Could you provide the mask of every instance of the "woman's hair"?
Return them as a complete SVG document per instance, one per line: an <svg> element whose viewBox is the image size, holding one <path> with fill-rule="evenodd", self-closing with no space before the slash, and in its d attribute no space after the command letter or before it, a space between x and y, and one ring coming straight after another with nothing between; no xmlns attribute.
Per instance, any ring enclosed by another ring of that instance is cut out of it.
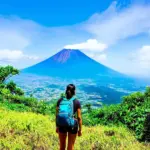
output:
<svg viewBox="0 0 150 150"><path fill-rule="evenodd" d="M71 97L75 95L75 89L76 89L75 85L71 84L69 84L66 88L66 94L65 92L66 96L67 99L73 98Z"/></svg>

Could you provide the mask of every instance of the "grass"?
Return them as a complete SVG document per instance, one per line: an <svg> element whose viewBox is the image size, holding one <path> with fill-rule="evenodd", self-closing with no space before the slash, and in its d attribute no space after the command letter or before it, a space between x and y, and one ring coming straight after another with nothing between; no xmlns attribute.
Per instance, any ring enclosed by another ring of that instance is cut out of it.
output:
<svg viewBox="0 0 150 150"><path fill-rule="evenodd" d="M3 108L0 108L0 149L7 150L57 150L59 149L58 136L55 132L55 124L53 119L54 117L45 116L38 114L27 112L21 112L9 111ZM83 135L82 137L78 137L76 142L75 149L76 150L149 150L150 148L150 147L138 142L135 138L133 134L125 128L123 127L111 127L103 126L87 127L83 126Z"/></svg>

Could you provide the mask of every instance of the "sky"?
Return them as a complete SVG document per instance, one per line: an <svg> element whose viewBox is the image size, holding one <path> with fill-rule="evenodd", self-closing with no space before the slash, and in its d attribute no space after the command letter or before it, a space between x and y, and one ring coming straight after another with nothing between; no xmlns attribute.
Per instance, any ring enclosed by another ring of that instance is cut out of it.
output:
<svg viewBox="0 0 150 150"><path fill-rule="evenodd" d="M150 4L149 0L81 0L75 0L77 1L69 0L28 0L24 1L16 0L0 0L0 65L12 65L20 69L30 66L50 57L64 48L73 49L79 49L90 57L103 64L117 71L130 75L143 78L150 78Z"/></svg>

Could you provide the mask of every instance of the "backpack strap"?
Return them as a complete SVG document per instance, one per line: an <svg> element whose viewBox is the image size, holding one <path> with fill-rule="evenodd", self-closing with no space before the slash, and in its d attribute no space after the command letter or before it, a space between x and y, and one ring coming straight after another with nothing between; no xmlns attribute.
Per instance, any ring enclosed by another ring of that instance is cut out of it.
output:
<svg viewBox="0 0 150 150"><path fill-rule="evenodd" d="M77 99L73 96L70 100L71 100L72 113L72 117L74 117L75 116L74 111L74 100L75 100Z"/></svg>

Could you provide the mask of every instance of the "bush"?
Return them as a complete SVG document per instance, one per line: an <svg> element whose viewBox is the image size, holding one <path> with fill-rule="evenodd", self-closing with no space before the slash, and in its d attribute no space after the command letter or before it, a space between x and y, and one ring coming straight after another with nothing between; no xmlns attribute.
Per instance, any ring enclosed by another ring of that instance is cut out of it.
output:
<svg viewBox="0 0 150 150"><path fill-rule="evenodd" d="M120 114L119 116L120 109L120 105L112 105L108 106L104 106L100 109L98 109L94 110L87 114L83 115L83 123L86 125L94 125L98 124L107 125L111 125L115 123L118 124L120 123Z"/></svg>
<svg viewBox="0 0 150 150"><path fill-rule="evenodd" d="M147 130L147 126L144 127L144 125L146 118L147 114L150 113L150 88L147 88L145 92L146 93L139 93L141 92L134 93L128 96L125 96L122 103L117 105L105 106L97 110L93 110L89 115L88 113L84 115L84 118L83 123L86 125L94 125L98 124L105 125L119 125L121 124L127 126L127 127L135 132L137 139L142 140L147 140L145 135L144 137L144 133L145 134Z"/></svg>
<svg viewBox="0 0 150 150"><path fill-rule="evenodd" d="M41 114L46 115L51 114L51 106L45 102L44 101L40 101L40 103L39 101L36 108L36 112Z"/></svg>
<svg viewBox="0 0 150 150"><path fill-rule="evenodd" d="M146 118L144 125L143 139L148 142L150 142L150 113L149 113Z"/></svg>
<svg viewBox="0 0 150 150"><path fill-rule="evenodd" d="M16 103L12 104L14 103L8 103L10 102L6 101L2 103L0 103L0 107L3 107L7 109L8 110L14 110L20 112L30 112L31 110L31 108L26 106L23 104L14 104Z"/></svg>

